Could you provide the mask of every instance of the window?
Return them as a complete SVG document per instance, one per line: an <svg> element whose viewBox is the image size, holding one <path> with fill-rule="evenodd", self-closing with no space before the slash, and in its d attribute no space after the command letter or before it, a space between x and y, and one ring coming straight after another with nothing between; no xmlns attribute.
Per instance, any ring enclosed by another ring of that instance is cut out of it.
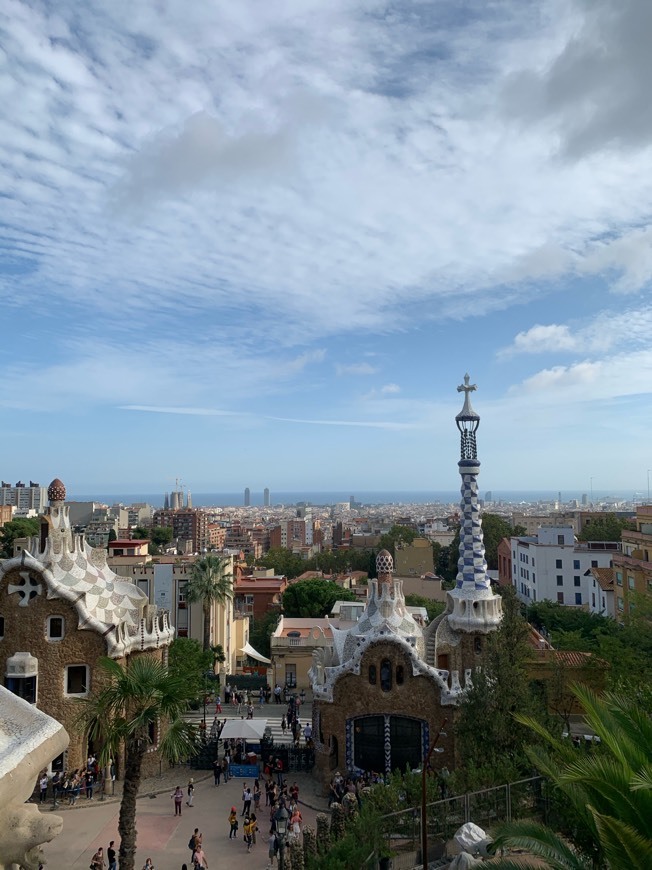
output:
<svg viewBox="0 0 652 870"><path fill-rule="evenodd" d="M628 575L628 587L631 591L635 589L635 582L634 577Z"/></svg>
<svg viewBox="0 0 652 870"><path fill-rule="evenodd" d="M595 608L596 604L596 602L595 593L592 593L592 607Z"/></svg>
<svg viewBox="0 0 652 870"><path fill-rule="evenodd" d="M579 593L575 593L575 604L577 605L581 605L582 603L582 596L581 592Z"/></svg>
<svg viewBox="0 0 652 870"><path fill-rule="evenodd" d="M535 560L533 556L532 558L532 565L534 568L535 564Z"/></svg>
<svg viewBox="0 0 652 870"><path fill-rule="evenodd" d="M574 559L573 562L573 567L575 570L579 570L580 568L580 560L576 559Z"/></svg>
<svg viewBox="0 0 652 870"><path fill-rule="evenodd" d="M557 537L557 541L558 545L564 545L564 536L562 535L558 535Z"/></svg>
<svg viewBox="0 0 652 870"><path fill-rule="evenodd" d="M556 582L557 586L563 586L563 576L561 575L557 575L556 578Z"/></svg>
<svg viewBox="0 0 652 870"><path fill-rule="evenodd" d="M618 610L623 612L624 608L624 601L622 597L618 597L617 602Z"/></svg>
<svg viewBox="0 0 652 870"><path fill-rule="evenodd" d="M561 559L557 559L556 562L556 567L557 569L561 569L562 567L562 561Z"/></svg>
<svg viewBox="0 0 652 870"><path fill-rule="evenodd" d="M598 566L598 561L596 560L592 560L591 563L591 567L593 567L597 568Z"/></svg>
<svg viewBox="0 0 652 870"><path fill-rule="evenodd" d="M85 665L71 665L66 667L65 684L65 695L80 695L87 694L89 681L88 674L88 667Z"/></svg>
<svg viewBox="0 0 652 870"><path fill-rule="evenodd" d="M23 677L11 677L7 676L5 680L5 685L8 690L19 697L31 704L35 704L36 700L37 676Z"/></svg>
<svg viewBox="0 0 652 870"><path fill-rule="evenodd" d="M397 685L402 685L404 681L404 665L397 665L396 670L396 681Z"/></svg>
<svg viewBox="0 0 652 870"><path fill-rule="evenodd" d="M63 639L64 635L64 629L65 625L64 618L60 616L50 616L47 620L47 638L51 641L58 641Z"/></svg>
<svg viewBox="0 0 652 870"><path fill-rule="evenodd" d="M536 577L534 573L533 572L532 579L533 583L537 582L536 581Z"/></svg>
<svg viewBox="0 0 652 870"><path fill-rule="evenodd" d="M381 663L380 670L380 683L382 691L387 692L391 691L392 687L392 671L391 662L385 658Z"/></svg>
<svg viewBox="0 0 652 870"><path fill-rule="evenodd" d="M377 679L377 672L376 665L370 665L368 672L368 677L370 685L376 685Z"/></svg>
<svg viewBox="0 0 652 870"><path fill-rule="evenodd" d="M580 576L576 575L574 577L574 585L575 587L579 587L581 584Z"/></svg>
<svg viewBox="0 0 652 870"><path fill-rule="evenodd" d="M618 586L622 586L623 584L623 576L622 572L616 572L616 581Z"/></svg>
<svg viewBox="0 0 652 870"><path fill-rule="evenodd" d="M4 618L5 617L0 615L0 639L4 639L4 633L5 627L4 622L5 622Z"/></svg>
<svg viewBox="0 0 652 870"><path fill-rule="evenodd" d="M564 604L564 593L562 592L558 592L557 595L557 603Z"/></svg>

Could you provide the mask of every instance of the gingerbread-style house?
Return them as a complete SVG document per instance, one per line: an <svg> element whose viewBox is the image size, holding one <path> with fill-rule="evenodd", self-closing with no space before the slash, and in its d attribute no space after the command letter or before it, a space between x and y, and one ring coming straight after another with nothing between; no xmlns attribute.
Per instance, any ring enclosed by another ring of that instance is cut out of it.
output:
<svg viewBox="0 0 652 870"><path fill-rule="evenodd" d="M90 548L82 535L73 533L65 500L66 490L60 480L54 479L48 490L49 506L41 517L40 533L19 555L0 563L0 664L5 687L61 722L70 735L70 744L66 754L53 761L53 769L81 767L91 747L77 726L80 710L75 699L89 695L99 678L97 664L99 657L108 656L124 664L131 656L147 654L166 660L168 648L174 635L167 613L150 604L145 594L131 583L115 575L106 563L106 550ZM152 758L152 766L159 761Z"/></svg>
<svg viewBox="0 0 652 870"><path fill-rule="evenodd" d="M445 719L451 724L440 738L442 766L453 767L456 759L452 726L456 708L481 660L484 636L498 628L502 615L500 596L493 593L488 579L477 491L477 477L480 468L476 448L476 434L480 419L471 406L470 393L476 389L467 375L458 390L465 393L464 407L455 419L461 436L461 455L458 465L462 478L461 497L461 532L456 587L447 594L447 610L423 631L407 611L401 581L393 579L393 561L389 552L382 550L376 559L377 578L369 581L366 608L355 626L343 632L332 625L333 647L314 650L311 676L313 695L313 732L317 750L317 771L325 778L335 769L384 771L420 767Z"/></svg>

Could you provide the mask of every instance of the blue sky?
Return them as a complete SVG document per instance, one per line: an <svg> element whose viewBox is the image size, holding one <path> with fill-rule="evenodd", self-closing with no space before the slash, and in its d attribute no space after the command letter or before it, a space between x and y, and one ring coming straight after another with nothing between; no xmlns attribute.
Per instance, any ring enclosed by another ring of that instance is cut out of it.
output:
<svg viewBox="0 0 652 870"><path fill-rule="evenodd" d="M2 477L64 480L73 491L165 491L178 475L192 490L445 489L457 486L456 387L467 369L477 387L484 489L576 489L646 488L652 376L652 204L650 82L652 7L643 0L543 0L539 2L308 0L213 2L5 2L0 10L0 393Z"/></svg>

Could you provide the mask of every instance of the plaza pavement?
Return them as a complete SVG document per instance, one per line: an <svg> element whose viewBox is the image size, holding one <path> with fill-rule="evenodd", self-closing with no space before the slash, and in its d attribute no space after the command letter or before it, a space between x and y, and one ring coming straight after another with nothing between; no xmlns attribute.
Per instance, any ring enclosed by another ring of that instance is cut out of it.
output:
<svg viewBox="0 0 652 870"><path fill-rule="evenodd" d="M234 778L215 788L212 773L205 771L191 771L186 765L175 769L164 769L162 777L155 777L143 782L137 804L137 838L136 869L140 870L148 857L152 858L156 870L180 870L183 861L189 864L190 853L186 845L195 826L200 828L210 868L227 867L231 870L260 870L268 866L267 837L269 830L269 810L264 807L264 790L261 802L258 842L249 855L242 839L242 823L237 840L229 840L227 819L231 806L236 806L240 815L242 807L241 795L244 781L253 786L253 780ZM56 811L64 818L63 832L44 848L47 870L87 870L91 858L98 846L102 846L105 854L111 838L119 845L117 830L119 809L119 796L102 802L96 796L91 803L81 796L73 809L61 804ZM318 811L326 811L327 803L311 773L289 773L285 775L290 785L296 781L300 788L300 806L304 823L314 824ZM276 743L286 742L281 736L280 721L287 705L272 704L260 706L255 702L254 718L268 718ZM175 817L173 803L170 796L177 782L185 789L190 775L195 779L194 806L190 808L183 804L181 817ZM303 725L311 718L311 695L299 715ZM220 719L242 718L231 704L219 715ZM203 710L188 714L188 719L198 724L203 717ZM206 710L209 729L216 711L213 704ZM151 798L146 795L162 790L163 792ZM50 812L51 802L42 812Z"/></svg>
<svg viewBox="0 0 652 870"><path fill-rule="evenodd" d="M227 819L231 806L236 806L240 817L242 806L241 798L243 783L251 781L235 777L215 788L212 775L198 781L205 773L181 767L175 779L185 789L190 774L195 778L194 806L189 808L184 802L181 817L175 817L173 802L170 797L173 786L154 797L142 796L138 798L136 819L137 837L136 869L140 870L148 857L152 858L156 870L180 870L183 862L189 863L190 855L187 845L194 828L199 826L210 868L228 868L234 870L261 870L268 867L267 838L269 830L269 808L264 808L264 793L261 802L258 841L251 853L247 853L242 837L242 822L237 839L228 840L229 827ZM88 802L81 796L76 807L57 810L65 821L62 833L44 848L47 870L87 870L91 858L98 846L103 846L105 854L111 838L119 845L118 827L119 800ZM302 773L288 779L290 783L296 781L300 788L300 808L305 823L315 824L317 810L303 803L303 797L317 807L326 801L320 801L311 774ZM165 778L172 781L169 771ZM51 811L49 805L43 812Z"/></svg>

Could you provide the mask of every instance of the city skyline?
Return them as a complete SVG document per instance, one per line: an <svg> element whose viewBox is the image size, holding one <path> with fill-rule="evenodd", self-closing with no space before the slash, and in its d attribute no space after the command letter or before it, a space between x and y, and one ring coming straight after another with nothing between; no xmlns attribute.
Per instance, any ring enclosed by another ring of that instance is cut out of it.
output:
<svg viewBox="0 0 652 870"><path fill-rule="evenodd" d="M61 477L76 492L164 492L179 472L192 491L238 491L257 478L274 491L456 489L458 386L467 370L477 387L481 489L573 489L649 491L649 395L652 382L652 261L647 96L649 11L644 3L574 2L438 4L289 1L279 9L244 0L232 6L140 5L10 2L3 19L7 60L0 111L0 170L4 195L0 229L0 297L5 317L0 361L4 479Z"/></svg>

